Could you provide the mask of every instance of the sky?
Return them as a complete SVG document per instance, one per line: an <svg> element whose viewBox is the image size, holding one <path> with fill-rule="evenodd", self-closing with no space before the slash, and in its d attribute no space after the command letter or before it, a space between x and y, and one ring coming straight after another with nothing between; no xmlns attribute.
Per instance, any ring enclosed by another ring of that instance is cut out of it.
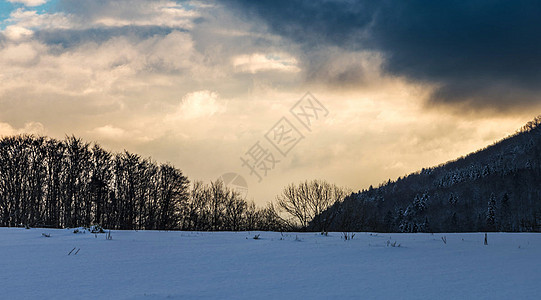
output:
<svg viewBox="0 0 541 300"><path fill-rule="evenodd" d="M116 152L127 150L160 162L169 162L181 169L191 180L213 181L226 173L236 173L247 180L249 199L260 205L275 199L285 185L313 179L323 179L355 191L460 157L505 137L540 113L541 67L541 3L534 1L380 1L325 0L303 1L252 1L230 0L217 1L67 0L0 0L0 136L28 133L60 138L73 134Z"/></svg>

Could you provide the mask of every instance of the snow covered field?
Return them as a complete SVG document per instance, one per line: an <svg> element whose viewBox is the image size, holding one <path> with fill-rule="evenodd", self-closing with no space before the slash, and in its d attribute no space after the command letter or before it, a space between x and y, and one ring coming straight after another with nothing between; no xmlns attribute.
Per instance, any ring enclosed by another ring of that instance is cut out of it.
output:
<svg viewBox="0 0 541 300"><path fill-rule="evenodd" d="M0 228L0 298L5 299L287 299L541 299L541 234L488 234L488 246L483 245L484 234L381 234L357 233L353 240L343 241L341 233L329 233L328 237L315 233L283 234L271 232L194 232L112 231L112 240L106 240L104 234L79 233L74 235L73 230ZM260 234L260 239L253 240L255 234ZM441 236L446 236L447 244L442 241ZM42 233L51 234L45 238Z"/></svg>

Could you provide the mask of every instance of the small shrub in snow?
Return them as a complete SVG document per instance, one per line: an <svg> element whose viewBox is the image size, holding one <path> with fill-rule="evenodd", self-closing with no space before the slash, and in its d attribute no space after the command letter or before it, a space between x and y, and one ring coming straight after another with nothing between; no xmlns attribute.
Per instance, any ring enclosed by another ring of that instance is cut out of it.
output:
<svg viewBox="0 0 541 300"><path fill-rule="evenodd" d="M50 237L50 234L42 233L42 236L47 237L47 238Z"/></svg>
<svg viewBox="0 0 541 300"><path fill-rule="evenodd" d="M253 239L256 240L260 239L260 234L258 234L254 236Z"/></svg>
<svg viewBox="0 0 541 300"><path fill-rule="evenodd" d="M391 242L389 239L387 242L387 247L401 247L401 244L397 244L397 241Z"/></svg>
<svg viewBox="0 0 541 300"><path fill-rule="evenodd" d="M343 232L343 237L345 241L350 240L352 240L354 238L355 234L356 233Z"/></svg>
<svg viewBox="0 0 541 300"><path fill-rule="evenodd" d="M93 233L105 233L104 229L98 224L99 225L94 225L90 227L90 232Z"/></svg>

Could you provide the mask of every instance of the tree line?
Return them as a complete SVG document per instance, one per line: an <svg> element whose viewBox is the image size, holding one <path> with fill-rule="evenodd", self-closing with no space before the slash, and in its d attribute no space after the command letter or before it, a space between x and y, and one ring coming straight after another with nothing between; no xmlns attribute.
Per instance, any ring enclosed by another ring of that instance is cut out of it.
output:
<svg viewBox="0 0 541 300"><path fill-rule="evenodd" d="M120 153L112 153L103 149L100 145L85 142L73 135L62 140L30 135L3 137L0 141L0 226L35 226L59 228L86 226L98 224L106 228L115 229L180 230L287 230L287 223L280 217L272 204L264 208L257 208L253 202L247 202L239 194L219 180L208 184L198 181L191 183L180 170L169 164L160 164L127 151Z"/></svg>
<svg viewBox="0 0 541 300"><path fill-rule="evenodd" d="M286 186L276 198L276 206L272 202L260 209L219 180L206 184L200 181L190 182L180 170L169 164L160 164L127 151L116 153L107 152L97 144L87 143L73 136L61 140L29 135L0 138L0 226L43 226L59 228L98 225L112 229L139 229L216 231L220 230L319 231L436 232L493 231L541 231L541 117L537 117L515 134L493 145L461 158L432 168L427 168L404 177L356 193L321 180L304 181Z"/></svg>

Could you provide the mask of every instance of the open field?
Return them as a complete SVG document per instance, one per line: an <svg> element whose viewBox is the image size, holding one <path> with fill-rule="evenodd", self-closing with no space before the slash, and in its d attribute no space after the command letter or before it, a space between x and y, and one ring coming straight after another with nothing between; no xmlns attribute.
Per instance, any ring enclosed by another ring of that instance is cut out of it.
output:
<svg viewBox="0 0 541 300"><path fill-rule="evenodd" d="M196 232L112 231L112 240L107 240L105 234L73 233L74 229L40 229L0 228L0 294L3 299L211 299L215 298L242 299L405 299L537 299L541 293L541 234L528 233L518 234L495 233L488 235L488 246L483 245L484 234L390 234L356 233L352 240L344 241L342 233L331 233L327 236L316 233L243 232Z"/></svg>

